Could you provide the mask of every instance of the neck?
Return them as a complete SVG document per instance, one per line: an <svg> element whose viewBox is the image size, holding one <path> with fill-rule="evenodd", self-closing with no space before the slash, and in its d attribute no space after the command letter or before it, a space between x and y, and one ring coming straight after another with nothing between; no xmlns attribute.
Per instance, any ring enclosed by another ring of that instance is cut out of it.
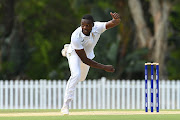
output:
<svg viewBox="0 0 180 120"><path fill-rule="evenodd" d="M82 32L84 35L89 36L90 36L90 33L86 34Z"/></svg>

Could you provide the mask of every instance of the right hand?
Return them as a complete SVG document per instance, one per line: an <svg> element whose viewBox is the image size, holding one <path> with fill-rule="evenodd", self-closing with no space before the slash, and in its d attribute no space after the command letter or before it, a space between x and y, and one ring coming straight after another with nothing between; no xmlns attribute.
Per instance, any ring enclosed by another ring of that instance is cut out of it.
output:
<svg viewBox="0 0 180 120"><path fill-rule="evenodd" d="M115 70L113 66L111 65L105 65L104 70L107 72L114 72Z"/></svg>
<svg viewBox="0 0 180 120"><path fill-rule="evenodd" d="M115 13L110 12L111 17L116 20L120 20L120 15L119 14L115 12Z"/></svg>

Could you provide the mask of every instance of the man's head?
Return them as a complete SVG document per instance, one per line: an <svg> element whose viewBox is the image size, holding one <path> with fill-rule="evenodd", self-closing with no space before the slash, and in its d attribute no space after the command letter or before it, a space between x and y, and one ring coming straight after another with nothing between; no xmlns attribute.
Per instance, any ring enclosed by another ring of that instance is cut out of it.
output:
<svg viewBox="0 0 180 120"><path fill-rule="evenodd" d="M81 20L81 25L83 34L87 35L88 36L89 36L93 26L94 26L94 20L92 16L87 14L88 15L84 15Z"/></svg>

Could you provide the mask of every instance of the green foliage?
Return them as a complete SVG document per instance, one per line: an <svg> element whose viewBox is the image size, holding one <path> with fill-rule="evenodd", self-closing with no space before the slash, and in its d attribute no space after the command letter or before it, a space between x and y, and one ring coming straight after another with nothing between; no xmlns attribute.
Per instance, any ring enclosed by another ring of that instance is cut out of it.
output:
<svg viewBox="0 0 180 120"><path fill-rule="evenodd" d="M107 51L107 55L108 59L112 62L110 63L115 63L117 58L118 53L117 55L119 41L117 39L117 42L112 43L110 47L109 51Z"/></svg>
<svg viewBox="0 0 180 120"><path fill-rule="evenodd" d="M129 73L136 72L142 72L142 68L144 67L144 63L146 62L144 58L145 58L145 57L148 53L148 49L144 48L143 49L139 49L133 52L132 52L125 57L125 61L127 62L127 66L125 70L127 72L131 72Z"/></svg>
<svg viewBox="0 0 180 120"><path fill-rule="evenodd" d="M180 75L176 73L179 73L180 71L180 66L179 68L180 64L179 62L180 60L180 9L179 5L180 7L180 2L177 2L175 6L173 6L171 14L169 18L170 20L170 22L172 26L173 32L170 33L169 45L171 49L169 49L169 55L167 63L168 63L167 66L168 73L169 79L179 79L180 77Z"/></svg>
<svg viewBox="0 0 180 120"><path fill-rule="evenodd" d="M177 5L173 6L172 11L172 13L170 17L169 18L174 28L175 27L179 32L180 28L180 19L179 21L180 15L180 7L179 9L180 1Z"/></svg>
<svg viewBox="0 0 180 120"><path fill-rule="evenodd" d="M66 76L66 72L63 71L69 71L68 67L61 69L63 68L59 67L64 61L68 62L60 56L60 50L62 49L64 44L70 42L70 36L73 30L76 26L76 16L73 12L71 8L69 7L70 5L69 1L63 1L55 0L51 1L47 0L27 0L29 1L25 1L17 2L16 9L16 14L18 14L18 18L22 23L23 21L27 34L27 38L30 46L29 51L31 56L26 67L26 71L29 77L36 79L47 78L45 79L51 78L58 79L67 78ZM57 73L55 78L52 73ZM66 65L67 67L67 62Z"/></svg>
<svg viewBox="0 0 180 120"><path fill-rule="evenodd" d="M180 49L177 50L172 52L170 58L171 60L168 61L168 65L169 79L179 79L180 78L180 74L176 74L180 72L180 66L179 68L180 64L179 62L180 58Z"/></svg>
<svg viewBox="0 0 180 120"><path fill-rule="evenodd" d="M128 5L126 4L122 4L126 1L110 0L97 0L99 1L91 0L23 0L16 1L15 8L15 12L16 20L21 23L24 29L25 33L23 46L18 46L17 44L23 41L15 40L12 46L12 50L13 54L8 57L12 60L2 63L0 67L4 69L1 71L0 76L7 76L8 78L9 73L18 73L20 69L30 78L35 79L39 79L43 78L48 79L68 79L70 74L68 63L66 58L62 57L60 52L63 47L64 43L70 43L70 38L72 33L80 24L80 20L83 15L88 13L93 15L94 19L97 21L107 21L112 19L109 13L111 12L118 12L122 8L117 8L118 4ZM131 32L136 32L132 23L123 26L132 27L131 31L125 30L122 25L106 31L102 34L95 49L95 54L96 56L94 60L101 63L106 64L110 64L114 65L117 70L117 66L122 67L120 78L126 78L143 79L144 71L144 64L146 61L146 55L148 54L148 50L146 48L140 49L133 47L134 42L131 38L135 36L134 34L129 34L129 39L124 43L126 50L126 54L119 59L122 61L118 61L121 50L120 45L121 45L119 39L117 39L117 34L123 34L119 32L118 29L123 29L120 31ZM169 44L170 48L168 55L168 68L169 78L174 79L178 79L180 76L176 73L180 72L179 64L180 56L180 44L179 40L180 36L180 9L179 5L180 2L176 2L176 6L173 6L173 10L169 18L172 28L172 32L168 34L170 35ZM115 76L119 76L120 71L116 71L116 73L108 73L102 70L91 68L88 75L88 79L96 79L104 76L108 78L115 78ZM147 6L149 6L149 0L147 0L142 2L146 20L148 25L153 30L153 25L152 16L149 15L149 11ZM0 2L0 23L2 23L3 18L4 14L2 8L2 2ZM4 29L0 26L0 38L2 34ZM123 6L126 8L129 6ZM127 13L128 16L131 13ZM124 24L122 20L122 24Z"/></svg>

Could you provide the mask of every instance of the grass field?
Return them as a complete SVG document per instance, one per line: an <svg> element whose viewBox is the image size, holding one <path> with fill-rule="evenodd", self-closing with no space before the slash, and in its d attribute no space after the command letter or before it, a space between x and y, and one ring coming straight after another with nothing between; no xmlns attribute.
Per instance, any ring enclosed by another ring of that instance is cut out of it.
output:
<svg viewBox="0 0 180 120"><path fill-rule="evenodd" d="M150 113L145 113L144 110L71 110L71 115L67 116L61 116L60 111L61 110L0 110L0 120L179 120L180 118L180 110L167 111L163 110L162 112L162 109L159 113L153 112L155 113L148 112Z"/></svg>

